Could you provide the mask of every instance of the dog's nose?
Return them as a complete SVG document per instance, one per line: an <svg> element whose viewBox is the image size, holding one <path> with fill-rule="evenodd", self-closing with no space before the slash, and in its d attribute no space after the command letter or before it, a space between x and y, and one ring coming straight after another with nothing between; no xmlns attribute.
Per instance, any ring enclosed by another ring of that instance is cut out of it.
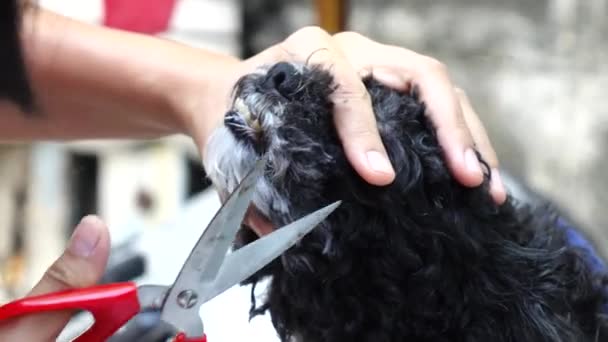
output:
<svg viewBox="0 0 608 342"><path fill-rule="evenodd" d="M266 77L263 83L263 87L267 90L276 90L282 95L288 98L293 91L294 76L297 75L297 70L294 66L289 63L285 62L279 62L268 70Z"/></svg>

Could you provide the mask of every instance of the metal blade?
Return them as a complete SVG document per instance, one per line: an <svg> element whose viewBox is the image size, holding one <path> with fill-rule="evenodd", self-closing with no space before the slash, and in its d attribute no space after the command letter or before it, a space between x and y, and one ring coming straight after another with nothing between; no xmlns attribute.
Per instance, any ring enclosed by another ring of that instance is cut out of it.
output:
<svg viewBox="0 0 608 342"><path fill-rule="evenodd" d="M341 202L337 201L273 232L228 255L224 261L215 281L210 284L203 284L199 293L203 295L199 300L200 303L204 303L244 280L249 277L279 256L312 230L328 216L339 206Z"/></svg>
<svg viewBox="0 0 608 342"><path fill-rule="evenodd" d="M200 284L213 282L223 262L228 250L232 244L240 227L252 199L257 181L263 176L265 159L257 161L253 170L245 177L213 218L193 248L190 255L185 262L171 289L166 298L161 316L162 320L177 327L184 327L188 329L201 324L198 312L201 303L188 294L191 289L199 288ZM194 293L195 297L199 295Z"/></svg>

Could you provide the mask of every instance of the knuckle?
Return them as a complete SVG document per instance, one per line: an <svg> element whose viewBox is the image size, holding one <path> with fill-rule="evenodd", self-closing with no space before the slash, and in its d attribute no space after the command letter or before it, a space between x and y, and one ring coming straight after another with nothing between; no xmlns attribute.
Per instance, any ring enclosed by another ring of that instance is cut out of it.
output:
<svg viewBox="0 0 608 342"><path fill-rule="evenodd" d="M334 38L340 40L348 40L361 39L365 38L364 36L357 32L351 31L342 31L344 32L340 32L333 35Z"/></svg>
<svg viewBox="0 0 608 342"><path fill-rule="evenodd" d="M347 106L351 106L353 102L357 102L357 105L363 104L371 107L371 98L368 92L365 88L363 84L351 84L341 83L334 93L334 101L337 106L342 107Z"/></svg>
<svg viewBox="0 0 608 342"><path fill-rule="evenodd" d="M364 145L368 145L376 143L380 143L380 136L377 127L376 121L372 118L367 117L360 112L349 112L351 115L342 116L337 118L336 126L341 136L347 138L344 143L349 144L349 143L357 145L363 142Z"/></svg>
<svg viewBox="0 0 608 342"><path fill-rule="evenodd" d="M335 75L336 81L336 87L333 93L333 97L336 99L349 100L353 99L366 101L366 103L369 101L371 107L371 98L369 93L365 85L362 80L358 77L354 78L346 77L342 74Z"/></svg>
<svg viewBox="0 0 608 342"><path fill-rule="evenodd" d="M299 29L290 35L287 39L287 41L291 41L295 39L300 39L304 38L308 39L323 38L329 37L329 34L325 30L318 26L306 26Z"/></svg>
<svg viewBox="0 0 608 342"><path fill-rule="evenodd" d="M457 86L455 88L454 86L454 91L457 96L461 99L463 99L467 97L467 95L465 91L461 88Z"/></svg>
<svg viewBox="0 0 608 342"><path fill-rule="evenodd" d="M355 124L348 127L344 129L344 133L348 136L350 141L354 142L359 141L374 141L378 140L378 135L376 131L367 125L361 124Z"/></svg>
<svg viewBox="0 0 608 342"><path fill-rule="evenodd" d="M464 112L463 114L476 115L473 108L472 108L469 97L466 91L460 87L456 87L455 86L454 91L456 98L459 102Z"/></svg>
<svg viewBox="0 0 608 342"><path fill-rule="evenodd" d="M66 263L59 260L51 265L51 267L46 271L45 278L51 281L57 285L62 288L69 288L76 287L79 285L77 281L78 279L75 274L71 269Z"/></svg>
<svg viewBox="0 0 608 342"><path fill-rule="evenodd" d="M427 69L438 72L443 73L447 73L447 66L442 62L432 57L425 56L425 62Z"/></svg>

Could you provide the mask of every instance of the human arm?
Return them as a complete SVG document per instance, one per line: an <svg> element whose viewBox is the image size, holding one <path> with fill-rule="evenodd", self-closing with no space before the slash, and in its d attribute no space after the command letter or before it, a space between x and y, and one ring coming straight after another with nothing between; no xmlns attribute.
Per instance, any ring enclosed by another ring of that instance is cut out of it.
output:
<svg viewBox="0 0 608 342"><path fill-rule="evenodd" d="M492 192L497 202L504 201L505 193L498 176L498 161L483 127L466 99L453 85L444 65L434 59L403 48L381 44L355 33L346 32L331 36L323 30L313 27L300 29L282 42L245 61L230 56L194 48L159 38L86 24L37 8L25 12L23 38L26 60L41 115L29 118L8 102L0 102L0 110L3 114L0 135L4 141L47 139L59 140L97 138L151 138L178 133L185 133L192 137L202 154L209 134L220 121L227 106L231 89L238 77L262 64L286 60L321 64L333 70L340 86L334 94L336 124L348 158L362 177L372 184L385 185L394 180L394 173L378 134L368 95L360 77L371 72L382 82L397 89L417 85L428 108L428 114L437 128L440 143L444 148L449 167L460 182L468 186L478 186L482 180L481 169L472 149L475 144L493 170Z"/></svg>
<svg viewBox="0 0 608 342"><path fill-rule="evenodd" d="M2 120L0 135L4 141L51 139L57 140L99 138L152 138L177 133L188 133L190 112L198 111L202 115L212 115L221 116L221 100L228 97L219 95L220 89L229 89L233 80L226 76L225 70L234 70L239 61L233 57L194 48L159 38L86 24L39 8L31 8L24 12L22 38L24 53L38 107L36 116L23 115L16 106L6 102L1 102ZM196 129L207 131L207 127L203 126Z"/></svg>

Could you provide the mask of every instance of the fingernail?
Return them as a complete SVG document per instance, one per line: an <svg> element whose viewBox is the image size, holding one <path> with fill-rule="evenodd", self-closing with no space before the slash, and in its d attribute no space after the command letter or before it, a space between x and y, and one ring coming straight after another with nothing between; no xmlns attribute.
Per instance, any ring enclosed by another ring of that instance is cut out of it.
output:
<svg viewBox="0 0 608 342"><path fill-rule="evenodd" d="M469 171L480 174L481 176L482 172L481 166L477 157L475 153L471 148L467 149L464 155L466 167L467 167Z"/></svg>
<svg viewBox="0 0 608 342"><path fill-rule="evenodd" d="M502 202L503 201L506 195L506 190L502 181L499 170L496 168L491 169L492 174L491 185L491 189L493 189L495 193L499 198L496 199L500 202Z"/></svg>
<svg viewBox="0 0 608 342"><path fill-rule="evenodd" d="M368 162L370 166L374 171L389 174L393 173L393 169L390 162L386 156L376 151L368 151L367 156Z"/></svg>
<svg viewBox="0 0 608 342"><path fill-rule="evenodd" d="M93 216L85 216L80 222L73 233L69 243L68 250L73 254L80 257L89 257L94 251L101 237L100 225L101 226L99 219Z"/></svg>

